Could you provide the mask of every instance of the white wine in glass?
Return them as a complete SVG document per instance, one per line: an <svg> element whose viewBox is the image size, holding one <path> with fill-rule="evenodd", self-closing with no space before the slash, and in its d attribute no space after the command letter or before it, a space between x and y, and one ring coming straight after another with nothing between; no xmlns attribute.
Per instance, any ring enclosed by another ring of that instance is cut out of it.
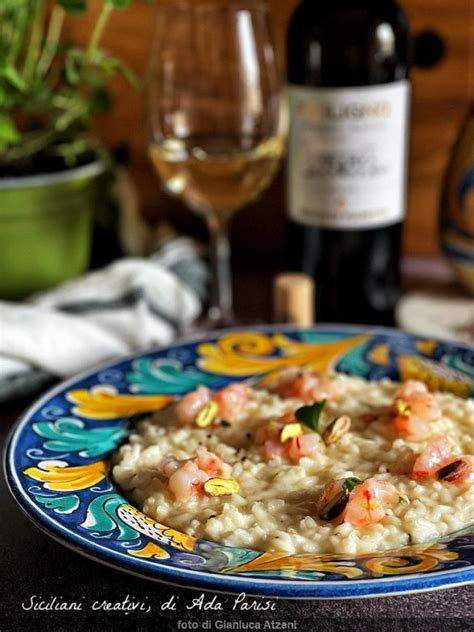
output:
<svg viewBox="0 0 474 632"><path fill-rule="evenodd" d="M208 324L213 327L233 323L229 241L227 235L228 221L234 213L253 200L270 184L278 168L284 145L284 121L281 108L280 84L268 13L265 8L253 5L231 4L226 6L191 3L160 7L148 81L148 123L150 138L150 156L166 191L182 200L188 208L204 217L210 229L213 272L213 286Z"/></svg>

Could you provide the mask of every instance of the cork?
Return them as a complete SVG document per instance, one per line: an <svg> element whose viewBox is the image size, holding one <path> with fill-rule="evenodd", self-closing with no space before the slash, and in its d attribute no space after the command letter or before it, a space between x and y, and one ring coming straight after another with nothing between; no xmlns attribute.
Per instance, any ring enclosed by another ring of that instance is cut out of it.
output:
<svg viewBox="0 0 474 632"><path fill-rule="evenodd" d="M298 273L283 273L276 276L274 280L273 292L274 306L274 321L278 323L287 324L291 324L303 327L313 325L315 316L314 309L314 296L315 288L313 280L309 276Z"/></svg>

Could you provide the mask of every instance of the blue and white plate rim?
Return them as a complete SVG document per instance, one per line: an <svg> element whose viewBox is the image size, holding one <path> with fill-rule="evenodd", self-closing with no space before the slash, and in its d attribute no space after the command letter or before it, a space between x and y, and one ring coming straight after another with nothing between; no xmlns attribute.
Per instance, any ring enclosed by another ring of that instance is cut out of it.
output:
<svg viewBox="0 0 474 632"><path fill-rule="evenodd" d="M470 585L474 583L474 566L434 572L430 574L416 573L406 576L358 580L346 580L323 583L304 580L293 581L223 575L218 573L171 567L157 560L154 565L160 575L150 573L140 559L128 557L102 546L99 541L92 543L76 533L64 528L32 502L22 489L14 463L15 447L22 430L34 413L50 400L75 384L122 363L163 350L170 350L198 342L203 343L213 341L218 337L232 333L251 331L260 333L317 331L323 333L367 334L372 335L382 334L419 339L420 336L387 327L369 327L341 324L322 324L299 328L294 326L273 324L235 327L184 337L169 344L156 346L112 360L102 362L58 383L33 402L20 416L10 431L5 444L3 459L4 476L11 494L20 508L29 520L44 533L67 548L91 560L134 576L182 588L191 588L219 594L233 594L242 592L249 596L293 599L330 600L400 596ZM474 351L470 346L457 342L429 338L443 344L450 344L466 351Z"/></svg>

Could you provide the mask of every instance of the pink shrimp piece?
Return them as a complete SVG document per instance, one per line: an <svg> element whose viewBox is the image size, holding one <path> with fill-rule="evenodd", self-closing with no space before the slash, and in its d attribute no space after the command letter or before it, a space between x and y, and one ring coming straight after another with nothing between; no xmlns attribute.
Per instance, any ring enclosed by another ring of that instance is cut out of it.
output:
<svg viewBox="0 0 474 632"><path fill-rule="evenodd" d="M287 424L298 422L293 411L283 415L277 419L263 425L258 428L255 434L255 441L259 446L268 440L272 440L280 442L280 434L283 427Z"/></svg>
<svg viewBox="0 0 474 632"><path fill-rule="evenodd" d="M284 458L285 454L285 445L280 442L269 439L265 441L260 447L260 451L263 459L268 462L276 458Z"/></svg>
<svg viewBox="0 0 474 632"><path fill-rule="evenodd" d="M316 504L316 511L320 516L330 501L337 495L343 492L344 485L346 478L331 480L324 488L321 495L318 500ZM330 521L334 523L334 524L338 524L342 522L342 513L343 512ZM323 518L326 519L331 519L329 518Z"/></svg>
<svg viewBox="0 0 474 632"><path fill-rule="evenodd" d="M321 495L318 500L316 507L318 511L321 511L334 496L342 491L346 480L345 478L338 479L332 480L324 487Z"/></svg>
<svg viewBox="0 0 474 632"><path fill-rule="evenodd" d="M424 419L428 422L434 422L441 418L441 409L430 392L429 394L417 396L412 399L410 405L413 415L421 419Z"/></svg>
<svg viewBox="0 0 474 632"><path fill-rule="evenodd" d="M277 424L278 424L282 427L287 424L295 423L299 423L299 422L295 415L295 411L291 411L293 412L286 413L278 418L277 420Z"/></svg>
<svg viewBox="0 0 474 632"><path fill-rule="evenodd" d="M270 424L266 424L261 426L256 430L255 435L255 442L258 446L262 446L266 441L271 440L275 440L278 438L279 432L273 429Z"/></svg>
<svg viewBox="0 0 474 632"><path fill-rule="evenodd" d="M358 527L370 526L379 522L385 518L387 509L392 507L400 502L400 498L399 494L393 485L385 481L381 481L371 478L359 485L350 493L348 502L342 514L343 521Z"/></svg>
<svg viewBox="0 0 474 632"><path fill-rule="evenodd" d="M258 428L255 434L255 443L259 446L262 457L265 461L270 461L278 457L283 458L285 451L285 445L280 442L280 434L281 430L285 424L280 419L266 424ZM289 418L289 415L284 416Z"/></svg>
<svg viewBox="0 0 474 632"><path fill-rule="evenodd" d="M160 470L165 476L169 476L168 487L178 501L183 501L202 492L202 484L211 478L217 477L222 478L230 478L232 471L232 467L214 454L210 452L204 447L199 447L196 451L196 457L183 461L179 461L173 457L167 457L160 462Z"/></svg>
<svg viewBox="0 0 474 632"><path fill-rule="evenodd" d="M307 433L290 439L282 443L280 439L280 434L284 426L288 424L297 422L293 411L284 415L276 420L258 428L255 435L255 443L260 446L260 450L263 458L268 461L278 457L283 458L287 458L297 464L303 457L312 455L317 452L321 451L322 444L320 436L315 433Z"/></svg>
<svg viewBox="0 0 474 632"><path fill-rule="evenodd" d="M424 450L419 454L414 463L411 475L413 479L421 479L428 478L434 474L440 467L443 462L449 454L451 446L447 438L443 435L435 435L430 441Z"/></svg>
<svg viewBox="0 0 474 632"><path fill-rule="evenodd" d="M393 420L394 429L399 436L404 437L413 436L422 437L429 432L429 423L412 415L397 415Z"/></svg>
<svg viewBox="0 0 474 632"><path fill-rule="evenodd" d="M212 477L229 478L232 472L232 467L214 454L208 451L205 447L201 446L196 451L196 457L194 462L200 470Z"/></svg>
<svg viewBox="0 0 474 632"><path fill-rule="evenodd" d="M310 456L321 451L322 443L320 436L315 433L308 433L291 439L288 451L289 459L295 463L299 462L301 458Z"/></svg>
<svg viewBox="0 0 474 632"><path fill-rule="evenodd" d="M333 395L337 395L339 392L335 384L325 376L315 372L306 372L302 373L297 369L291 368L282 372L276 385L275 390L281 397L288 398L297 398L309 402L321 401Z"/></svg>
<svg viewBox="0 0 474 632"><path fill-rule="evenodd" d="M417 396L424 395L429 393L427 386L423 382L416 380L408 380L401 386L396 396L398 398L409 400Z"/></svg>
<svg viewBox="0 0 474 632"><path fill-rule="evenodd" d="M287 445L280 442L280 434L283 427L287 424L293 423L297 421L294 412L290 412L283 415L279 418L264 425L259 427L255 434L255 443L260 447L260 451L264 460L269 461L277 457L284 458L287 452Z"/></svg>
<svg viewBox="0 0 474 632"><path fill-rule="evenodd" d="M208 388L201 386L185 395L178 403L176 407L176 416L178 421L183 424L192 424L200 411L210 402L211 398L210 392Z"/></svg>
<svg viewBox="0 0 474 632"><path fill-rule="evenodd" d="M173 456L169 456L162 459L158 465L158 472L167 478L170 478L173 473L180 467L181 463Z"/></svg>
<svg viewBox="0 0 474 632"><path fill-rule="evenodd" d="M239 383L235 383L227 386L216 393L213 400L219 405L219 417L230 421L239 410L249 399L249 393L248 388L244 385Z"/></svg>
<svg viewBox="0 0 474 632"><path fill-rule="evenodd" d="M276 380L271 384L270 389L280 394L287 388L291 386L295 380L302 372L296 367L290 367L281 371L278 375Z"/></svg>
<svg viewBox="0 0 474 632"><path fill-rule="evenodd" d="M415 435L419 436L427 433L431 423L437 421L441 416L441 410L434 398L432 393L429 392L425 384L414 380L410 380L402 385L395 397L393 408L394 417L393 421L396 432L401 436L406 436Z"/></svg>
<svg viewBox="0 0 474 632"><path fill-rule="evenodd" d="M193 460L188 460L177 469L170 477L168 485L169 489L174 495L177 500L181 502L188 500L192 496L197 495L202 490L202 484L208 480L210 476L199 468Z"/></svg>

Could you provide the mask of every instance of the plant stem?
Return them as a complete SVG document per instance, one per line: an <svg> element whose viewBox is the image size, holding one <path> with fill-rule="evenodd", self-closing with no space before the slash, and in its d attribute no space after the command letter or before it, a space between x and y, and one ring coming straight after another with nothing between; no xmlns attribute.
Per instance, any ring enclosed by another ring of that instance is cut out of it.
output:
<svg viewBox="0 0 474 632"><path fill-rule="evenodd" d="M41 40L43 32L43 24L46 8L46 4L45 0L36 0L37 2L36 9L33 18L32 26L24 65L23 76L26 82L30 82L34 76L36 62L38 57L41 45Z"/></svg>
<svg viewBox="0 0 474 632"><path fill-rule="evenodd" d="M18 8L13 36L7 60L8 65L13 65L16 61L26 37L25 33L28 22L28 9L22 6Z"/></svg>
<svg viewBox="0 0 474 632"><path fill-rule="evenodd" d="M58 48L59 41L65 17L65 11L60 5L55 5L52 11L48 30L44 47L37 66L37 73L40 78L46 75L50 67Z"/></svg>
<svg viewBox="0 0 474 632"><path fill-rule="evenodd" d="M109 2L105 2L105 3L99 15L96 23L91 35L85 56L87 61L90 61L93 54L96 50L98 46L103 33L105 27L110 16L113 11L113 5Z"/></svg>
<svg viewBox="0 0 474 632"><path fill-rule="evenodd" d="M1 162L6 163L13 162L20 159L27 158L36 153L46 148L54 139L56 134L55 130L41 130L24 134L20 145L15 145L7 149L0 154Z"/></svg>

